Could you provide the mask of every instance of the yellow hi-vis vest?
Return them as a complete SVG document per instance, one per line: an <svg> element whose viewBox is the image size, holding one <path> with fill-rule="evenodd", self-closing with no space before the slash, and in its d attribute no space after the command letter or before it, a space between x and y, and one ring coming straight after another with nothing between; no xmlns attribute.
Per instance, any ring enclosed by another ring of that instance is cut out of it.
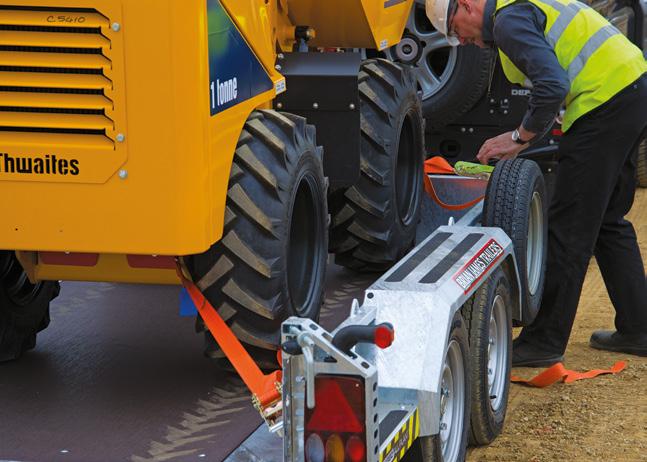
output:
<svg viewBox="0 0 647 462"><path fill-rule="evenodd" d="M619 31L594 10L581 2L574 0L527 0L542 10L546 17L546 22L544 34L547 41L553 48L560 64L568 74L571 85L565 102L566 110L563 118L562 129L564 133L580 117L606 102L621 90L636 80L647 71L647 64L641 50L633 44ZM503 70L508 80L513 83L529 87L531 83L503 52L499 50ZM496 12L516 2L518 0L497 0Z"/></svg>

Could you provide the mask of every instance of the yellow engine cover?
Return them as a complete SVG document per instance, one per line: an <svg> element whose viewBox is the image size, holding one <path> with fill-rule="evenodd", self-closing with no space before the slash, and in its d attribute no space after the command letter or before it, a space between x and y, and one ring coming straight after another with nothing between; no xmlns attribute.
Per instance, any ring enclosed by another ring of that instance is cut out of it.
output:
<svg viewBox="0 0 647 462"><path fill-rule="evenodd" d="M21 250L170 255L181 255L204 251L221 237L226 195L233 155L244 123L251 111L270 102L286 86L283 77L274 69L276 4L262 0L59 0L12 0L11 7L0 8L0 25L12 26L0 31L0 99L0 248Z"/></svg>
<svg viewBox="0 0 647 462"><path fill-rule="evenodd" d="M287 1L290 19L293 24L299 26L309 26L315 29L316 38L310 41L310 45L320 47L349 47L385 49L399 43L414 0L282 0Z"/></svg>

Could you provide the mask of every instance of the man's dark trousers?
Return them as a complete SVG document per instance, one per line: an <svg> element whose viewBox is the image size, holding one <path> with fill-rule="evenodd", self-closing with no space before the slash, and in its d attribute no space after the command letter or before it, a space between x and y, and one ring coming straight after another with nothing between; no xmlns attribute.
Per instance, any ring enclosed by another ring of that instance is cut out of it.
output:
<svg viewBox="0 0 647 462"><path fill-rule="evenodd" d="M636 151L642 134L647 128L647 73L605 103L577 120L562 138L559 149L559 164L555 190L549 211L549 239L545 289L540 310L533 324L523 329L520 338L545 352L564 354L571 331L591 255L595 256L616 312L615 325L621 334L647 333L647 286L644 267L633 226L624 217L632 208L636 186Z"/></svg>

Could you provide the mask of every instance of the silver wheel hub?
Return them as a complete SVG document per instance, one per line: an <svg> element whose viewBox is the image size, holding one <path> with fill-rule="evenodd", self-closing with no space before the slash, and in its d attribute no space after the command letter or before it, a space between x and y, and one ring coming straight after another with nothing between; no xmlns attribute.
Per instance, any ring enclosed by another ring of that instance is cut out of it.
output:
<svg viewBox="0 0 647 462"><path fill-rule="evenodd" d="M462 353L460 345L453 339L449 345L443 369L440 396L440 436L443 461L451 462L457 460L461 450L461 444L465 414L465 379Z"/></svg>
<svg viewBox="0 0 647 462"><path fill-rule="evenodd" d="M395 46L395 55L397 59L405 63L409 64L415 61L418 56L420 49L420 45L414 38L410 37L404 37L399 44Z"/></svg>
<svg viewBox="0 0 647 462"><path fill-rule="evenodd" d="M508 380L507 373L507 368L509 349L507 330L507 308L502 297L498 294L493 301L489 326L488 365L487 373L490 404L493 411L497 412L500 408L504 401L504 396L505 386Z"/></svg>
<svg viewBox="0 0 647 462"><path fill-rule="evenodd" d="M528 226L528 234L526 260L528 283L528 288L531 295L536 294L540 284L544 243L545 239L544 232L544 227L543 204L541 196L538 192L534 192L531 200L529 221Z"/></svg>

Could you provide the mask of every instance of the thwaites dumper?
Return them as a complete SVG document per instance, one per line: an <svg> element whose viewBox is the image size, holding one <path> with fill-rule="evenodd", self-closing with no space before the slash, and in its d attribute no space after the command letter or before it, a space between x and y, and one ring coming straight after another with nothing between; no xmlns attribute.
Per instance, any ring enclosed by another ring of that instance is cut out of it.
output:
<svg viewBox="0 0 647 462"><path fill-rule="evenodd" d="M35 344L35 334L47 326L49 301L58 293L58 280L177 284L176 259L235 332L261 358L271 359L280 339L280 323L290 315L317 318L322 301L324 273L329 249L340 264L356 269L386 270L413 246L422 189L423 123L415 79L407 70L384 60L362 61L358 48L386 49L400 39L413 0L15 0L0 7L0 246L0 309L0 359L15 359ZM207 352L218 359L223 356L207 332Z"/></svg>

